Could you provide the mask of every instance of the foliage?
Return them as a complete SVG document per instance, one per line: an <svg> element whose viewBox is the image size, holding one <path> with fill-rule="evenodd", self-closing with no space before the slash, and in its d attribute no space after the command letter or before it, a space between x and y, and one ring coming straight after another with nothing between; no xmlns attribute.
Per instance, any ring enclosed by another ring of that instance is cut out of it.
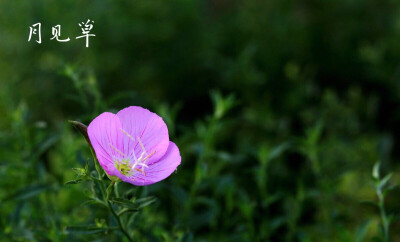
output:
<svg viewBox="0 0 400 242"><path fill-rule="evenodd" d="M7 0L0 3L0 194L0 241L115 241L126 240L117 219L121 217L125 231L136 241L384 241L387 229L391 241L400 241L398 216L400 211L399 190L395 188L383 196L389 178L374 175L375 191L370 186L370 170L379 159L381 174L391 173L390 184L399 184L399 147L400 117L396 112L400 102L398 61L400 57L400 2L391 0L377 1L366 0L306 1L275 0L269 1L178 0L166 1L54 1L44 0L24 2ZM131 105L143 106L159 114L167 123L171 137L181 150L182 163L177 172L163 182L146 187L137 187L124 183L113 185L96 168L86 142L67 120L78 120L86 125L101 112L118 110ZM89 18L95 20L90 48L85 48L83 41L72 40L80 34L78 23ZM42 21L42 45L27 41L29 26ZM50 41L51 27L61 23L63 36L72 38L68 44ZM378 201L378 209L368 201Z"/></svg>

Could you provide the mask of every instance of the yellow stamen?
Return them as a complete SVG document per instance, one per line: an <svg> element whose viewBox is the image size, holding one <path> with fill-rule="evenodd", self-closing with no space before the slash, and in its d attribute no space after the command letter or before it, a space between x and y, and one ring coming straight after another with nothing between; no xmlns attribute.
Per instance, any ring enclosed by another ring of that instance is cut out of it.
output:
<svg viewBox="0 0 400 242"><path fill-rule="evenodd" d="M127 156L122 152L119 150L114 146L110 143L109 143L112 148L120 154L125 157Z"/></svg>
<svg viewBox="0 0 400 242"><path fill-rule="evenodd" d="M153 152L143 159L143 163L144 162L156 153L156 150L153 151Z"/></svg>
<svg viewBox="0 0 400 242"><path fill-rule="evenodd" d="M135 170L140 172L144 175L146 176L146 174L144 170L144 169L135 168Z"/></svg>
<svg viewBox="0 0 400 242"><path fill-rule="evenodd" d="M121 128L119 129L129 138L133 141L135 142L134 138L128 133L123 129Z"/></svg>

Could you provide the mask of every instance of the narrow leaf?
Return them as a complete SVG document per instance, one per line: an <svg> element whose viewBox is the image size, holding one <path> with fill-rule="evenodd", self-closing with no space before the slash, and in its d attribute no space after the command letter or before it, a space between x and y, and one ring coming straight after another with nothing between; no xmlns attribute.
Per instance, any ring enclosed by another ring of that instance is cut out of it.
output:
<svg viewBox="0 0 400 242"><path fill-rule="evenodd" d="M138 209L148 206L153 203L157 201L157 198L155 197L147 197L146 199L139 202L140 201L136 201L134 202L139 204L139 205Z"/></svg>
<svg viewBox="0 0 400 242"><path fill-rule="evenodd" d="M81 179L76 179L78 180L72 180L65 183L65 185L74 184L78 184L83 182L85 180Z"/></svg>
<svg viewBox="0 0 400 242"><path fill-rule="evenodd" d="M120 216L126 213L131 213L140 211L138 210L140 209L126 208L124 209L122 209L118 214L118 216Z"/></svg>
<svg viewBox="0 0 400 242"><path fill-rule="evenodd" d="M92 200L88 200L82 203L81 206L84 206L96 204L104 204L100 202L102 201L100 201L96 199L90 199Z"/></svg>
<svg viewBox="0 0 400 242"><path fill-rule="evenodd" d="M92 226L69 226L64 230L68 233L79 234L92 234L101 233L105 233L118 229L115 227L110 227L104 228Z"/></svg>
<svg viewBox="0 0 400 242"><path fill-rule="evenodd" d="M53 187L49 185L33 185L24 188L18 191L12 195L5 198L3 201L12 200L21 200L28 199L37 195Z"/></svg>
<svg viewBox="0 0 400 242"><path fill-rule="evenodd" d="M373 168L372 177L379 180L379 174L380 166L380 162L377 162L374 166Z"/></svg>
<svg viewBox="0 0 400 242"><path fill-rule="evenodd" d="M356 242L360 242L365 241L365 237L367 233L368 229L367 231L369 225L371 221L369 220L366 221L358 227L355 235L355 240Z"/></svg>
<svg viewBox="0 0 400 242"><path fill-rule="evenodd" d="M380 188L383 188L387 183L390 179L392 177L393 173L390 173L388 174L381 180L379 184Z"/></svg>

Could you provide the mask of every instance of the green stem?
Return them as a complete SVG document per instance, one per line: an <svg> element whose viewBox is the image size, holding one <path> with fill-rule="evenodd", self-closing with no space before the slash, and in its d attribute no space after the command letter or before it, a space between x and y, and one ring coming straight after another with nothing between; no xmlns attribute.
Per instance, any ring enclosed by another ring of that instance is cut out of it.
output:
<svg viewBox="0 0 400 242"><path fill-rule="evenodd" d="M119 228L123 234L127 237L129 241L133 241L133 240L129 234L125 229L122 224L120 217L117 215L110 202L111 201L106 201L108 202L108 206L111 212L115 218L118 224Z"/></svg>
<svg viewBox="0 0 400 242"><path fill-rule="evenodd" d="M102 176L101 169L99 166L99 164L96 156L94 152L92 147L90 147L90 150L92 155L94 159L95 166L96 172L97 170L99 180L102 180Z"/></svg>
<svg viewBox="0 0 400 242"><path fill-rule="evenodd" d="M110 194L112 193L113 187L115 182L113 180L107 188L106 191L106 199L108 202Z"/></svg>
<svg viewBox="0 0 400 242"><path fill-rule="evenodd" d="M118 226L121 232L127 237L129 241L133 241L131 237L122 224L121 219L117 214L113 208L110 201L109 202L109 197L112 192L115 181L112 181L107 189L105 189L104 182L102 178L102 173L96 156L92 147L90 147L91 152L94 159L95 167L98 174L99 183L101 191L102 191L105 202L108 206L109 209L115 218L118 224Z"/></svg>
<svg viewBox="0 0 400 242"><path fill-rule="evenodd" d="M105 190L104 182L102 176L101 167L100 169L99 163L92 147L90 147L90 150L94 160L95 166L95 168L98 174L98 181L101 192L103 196L103 198L108 200L106 193L106 188Z"/></svg>
<svg viewBox="0 0 400 242"><path fill-rule="evenodd" d="M385 242L389 242L389 223L384 206L384 197L380 189L379 190L378 188L377 193L379 200L379 208L382 221L382 223L384 231L384 236Z"/></svg>
<svg viewBox="0 0 400 242"><path fill-rule="evenodd" d="M116 197L118 198L119 196L118 186L118 182L115 182L114 187L114 192Z"/></svg>

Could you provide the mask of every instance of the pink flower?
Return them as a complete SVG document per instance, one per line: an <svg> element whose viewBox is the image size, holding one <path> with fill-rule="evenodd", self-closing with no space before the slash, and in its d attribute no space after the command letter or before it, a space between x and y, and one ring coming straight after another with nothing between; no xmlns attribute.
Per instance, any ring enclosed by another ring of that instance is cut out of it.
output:
<svg viewBox="0 0 400 242"><path fill-rule="evenodd" d="M115 176L126 182L139 186L149 185L160 181L168 177L175 170L181 161L180 153L178 148L173 142L169 141L168 129L162 118L146 109L136 106L132 106L124 109L115 114L107 112L103 113L94 119L88 127L88 135L97 157L100 164L109 176Z"/></svg>

